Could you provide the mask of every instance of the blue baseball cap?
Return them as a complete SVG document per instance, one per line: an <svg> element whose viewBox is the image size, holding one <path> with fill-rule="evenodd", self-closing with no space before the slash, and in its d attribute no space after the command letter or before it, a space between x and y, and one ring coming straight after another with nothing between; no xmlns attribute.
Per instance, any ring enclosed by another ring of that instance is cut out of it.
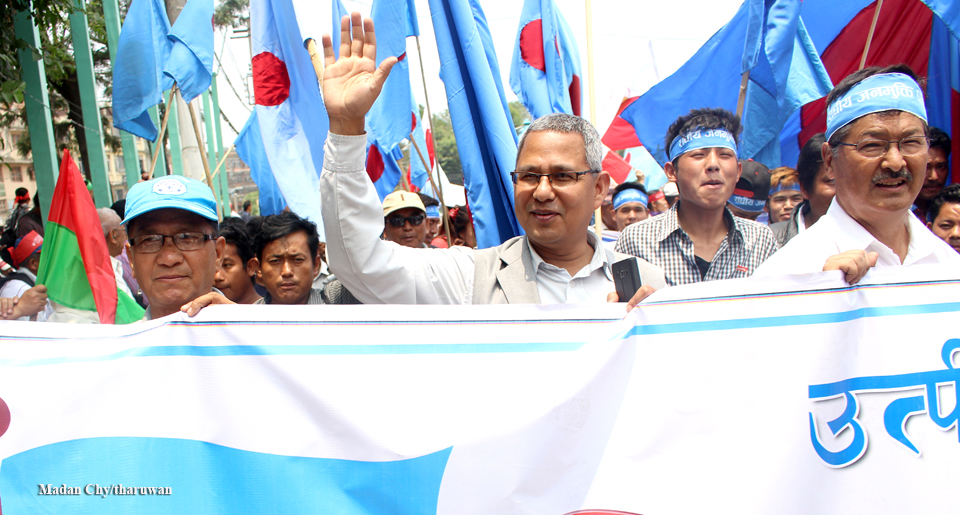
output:
<svg viewBox="0 0 960 515"><path fill-rule="evenodd" d="M217 222L216 201L212 191L207 185L200 181L182 176L165 176L136 184L129 191L126 198L125 217L122 223L126 224L131 220L146 213L159 209L171 208L184 210L198 215L209 220Z"/></svg>

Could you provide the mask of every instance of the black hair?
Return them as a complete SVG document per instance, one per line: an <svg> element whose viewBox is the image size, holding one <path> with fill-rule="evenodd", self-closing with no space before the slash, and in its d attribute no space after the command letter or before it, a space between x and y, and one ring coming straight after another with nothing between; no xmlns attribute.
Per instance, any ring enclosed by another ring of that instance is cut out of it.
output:
<svg viewBox="0 0 960 515"><path fill-rule="evenodd" d="M742 129L740 118L730 111L720 108L703 108L691 110L688 114L680 116L668 129L665 141L668 151L674 139L680 135L699 128L707 130L714 129L724 129L733 135L735 142L739 142L739 135ZM675 162L678 156L668 156Z"/></svg>
<svg viewBox="0 0 960 515"><path fill-rule="evenodd" d="M826 105L827 108L848 92L855 86L867 78L875 75L891 73L900 73L908 76L918 83L922 88L924 84L911 67L903 63L883 67L875 66L867 67L852 73L839 82L827 96ZM853 124L846 125L835 131L829 141L831 147L834 148L838 147L839 143L848 136ZM885 113L896 112L896 110L889 110L876 113L881 115ZM925 132L929 130L925 121L924 126Z"/></svg>
<svg viewBox="0 0 960 515"><path fill-rule="evenodd" d="M431 196L423 194L418 192L417 194L425 207L439 206L439 202Z"/></svg>
<svg viewBox="0 0 960 515"><path fill-rule="evenodd" d="M247 201L244 201L242 209L245 211L246 209L252 205L251 201L249 200L245 200Z"/></svg>
<svg viewBox="0 0 960 515"><path fill-rule="evenodd" d="M253 239L250 235L244 222L238 218L225 218L221 224L221 229L220 233L225 239L227 244L233 244L237 250L237 253L245 266L248 261L254 257Z"/></svg>
<svg viewBox="0 0 960 515"><path fill-rule="evenodd" d="M18 196L24 196L29 194L28 188L20 187L15 190L15 195Z"/></svg>
<svg viewBox="0 0 960 515"><path fill-rule="evenodd" d="M825 133L817 133L811 137L801 149L796 168L799 178L800 185L804 191L809 192L813 190L815 178L823 162L822 146L826 141Z"/></svg>
<svg viewBox="0 0 960 515"><path fill-rule="evenodd" d="M614 198L621 192L628 189L633 189L641 191L645 195L647 195L647 192L644 186L638 182L634 181L629 182L625 182L618 185L614 188L613 197Z"/></svg>
<svg viewBox="0 0 960 515"><path fill-rule="evenodd" d="M955 203L960 204L960 184L955 183L945 187L929 202L927 213L927 221L931 223L936 220L942 206L947 203Z"/></svg>
<svg viewBox="0 0 960 515"><path fill-rule="evenodd" d="M111 208L122 220L125 215L125 207L126 199L122 199L117 201L112 205L111 204Z"/></svg>
<svg viewBox="0 0 960 515"><path fill-rule="evenodd" d="M319 246L319 237L316 225L312 222L300 217L291 211L284 211L279 214L263 217L263 221L254 237L254 244L256 255L259 259L263 260L263 251L268 244L276 240L300 231L305 232L310 255L314 258L318 256Z"/></svg>
<svg viewBox="0 0 960 515"><path fill-rule="evenodd" d="M929 127L930 147L939 149L945 154L945 158L949 158L951 150L951 139L944 131L936 127Z"/></svg>

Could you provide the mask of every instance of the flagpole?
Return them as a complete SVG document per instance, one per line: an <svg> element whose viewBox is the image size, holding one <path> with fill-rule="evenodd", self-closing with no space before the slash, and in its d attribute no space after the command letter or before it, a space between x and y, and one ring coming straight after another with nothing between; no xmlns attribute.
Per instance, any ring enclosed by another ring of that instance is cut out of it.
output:
<svg viewBox="0 0 960 515"><path fill-rule="evenodd" d="M428 171L428 178L433 190L439 192L438 187L433 177L431 168L424 156L412 133L411 134L410 139L423 165ZM441 217L444 221L444 227L446 234L448 245L448 247L452 246L451 235L449 225L447 221L449 214L445 205L443 205L441 210L442 212Z"/></svg>
<svg viewBox="0 0 960 515"><path fill-rule="evenodd" d="M435 184L433 178L433 170L431 166L425 162L425 168L428 170L431 184L438 195L442 209L442 220L447 238L448 246L452 246L450 227L449 215L442 190L442 181L436 181L440 184ZM427 82L426 82L421 49L418 34L415 37L417 48L421 74L424 90L426 113L432 129L432 116L427 89ZM415 148L420 152L419 148L415 144ZM412 137L410 141L414 141Z"/></svg>
<svg viewBox="0 0 960 515"><path fill-rule="evenodd" d="M736 116L742 120L742 116L745 102L745 97L749 81L750 73L750 69L742 73L741 83L739 91L739 95L737 107Z"/></svg>
<svg viewBox="0 0 960 515"><path fill-rule="evenodd" d="M158 159L159 153L163 146L163 138L166 131L172 103L173 97L178 88L176 81L171 88L167 101L166 107L160 129L156 147L153 154L151 164L149 171L148 179L152 179L155 167Z"/></svg>
<svg viewBox="0 0 960 515"><path fill-rule="evenodd" d="M318 80L321 91L322 91L323 75L324 65L322 55L319 51L315 41L312 37L305 40L304 45L308 52L316 75Z"/></svg>
<svg viewBox="0 0 960 515"><path fill-rule="evenodd" d="M201 154L201 160L203 164L206 179L208 185L216 196L216 192L213 186L213 181L206 151L202 142L201 131L197 117L192 102L187 103L187 104L198 143L198 148ZM222 220L223 218L221 211L219 199L215 199L217 206L217 211L218 219Z"/></svg>
<svg viewBox="0 0 960 515"><path fill-rule="evenodd" d="M235 144L233 144L227 150L219 162L214 169L214 170L211 176L215 178L219 172L221 167L227 158L230 152L235 148Z"/></svg>
<svg viewBox="0 0 960 515"><path fill-rule="evenodd" d="M877 0L875 11L869 31L860 63L858 70L862 70L865 66L868 54L872 41L882 5L883 0Z"/></svg>
<svg viewBox="0 0 960 515"><path fill-rule="evenodd" d="M594 73L592 17L591 0L585 0L586 18L586 30L587 52L589 95L590 121L595 128L596 126L595 78ZM597 208L594 216L595 220L594 227L597 237L602 240L602 231L601 227L602 221L602 213L601 208Z"/></svg>

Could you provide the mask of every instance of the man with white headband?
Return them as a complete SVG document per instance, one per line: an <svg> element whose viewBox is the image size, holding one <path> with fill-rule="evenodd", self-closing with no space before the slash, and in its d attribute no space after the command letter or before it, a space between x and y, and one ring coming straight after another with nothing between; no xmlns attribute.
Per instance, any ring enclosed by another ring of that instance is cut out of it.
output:
<svg viewBox="0 0 960 515"><path fill-rule="evenodd" d="M923 93L912 70L903 64L884 68L870 67L854 73L841 81L827 97L827 142L822 145L824 168L835 177L836 195L827 212L815 225L793 239L757 272L766 275L834 270L842 270L848 283L858 282L872 266L888 266L945 263L960 265L960 255L933 234L909 211L923 185L928 158L929 136Z"/></svg>
<svg viewBox="0 0 960 515"><path fill-rule="evenodd" d="M669 127L666 139L670 160L663 166L667 176L679 189L679 199L670 210L663 214L629 226L622 233L617 244L617 251L638 256L662 268L665 272L668 286L703 281L747 277L778 248L773 234L766 225L734 216L726 206L740 178L742 169L737 156L737 135L741 129L740 119L725 109L697 109L681 117Z"/></svg>

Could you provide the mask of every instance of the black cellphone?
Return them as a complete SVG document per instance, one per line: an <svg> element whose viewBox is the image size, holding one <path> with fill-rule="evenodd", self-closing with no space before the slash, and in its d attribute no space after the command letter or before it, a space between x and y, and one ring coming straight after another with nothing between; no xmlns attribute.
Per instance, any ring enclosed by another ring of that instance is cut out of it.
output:
<svg viewBox="0 0 960 515"><path fill-rule="evenodd" d="M614 263L612 263L612 269L616 290L620 302L628 302L636 293L642 285L637 261L635 257L630 257Z"/></svg>

